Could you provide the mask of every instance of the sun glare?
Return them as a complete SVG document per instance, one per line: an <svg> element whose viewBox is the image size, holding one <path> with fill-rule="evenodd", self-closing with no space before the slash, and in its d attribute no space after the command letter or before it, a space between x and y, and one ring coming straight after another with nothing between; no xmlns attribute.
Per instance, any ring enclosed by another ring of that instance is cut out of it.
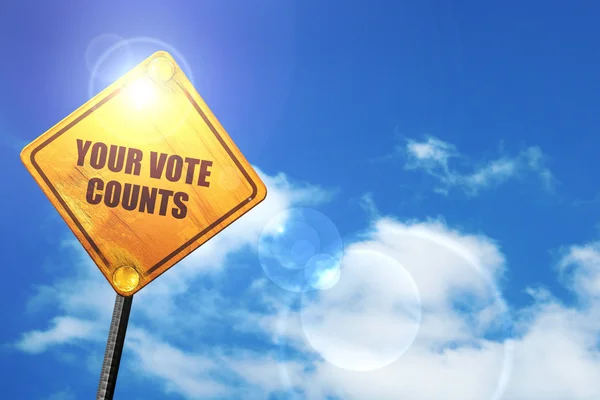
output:
<svg viewBox="0 0 600 400"><path fill-rule="evenodd" d="M155 97L155 91L154 84L151 79L147 77L142 77L144 78L140 78L129 85L126 89L128 98L133 106L137 109L142 109L146 107L151 104Z"/></svg>

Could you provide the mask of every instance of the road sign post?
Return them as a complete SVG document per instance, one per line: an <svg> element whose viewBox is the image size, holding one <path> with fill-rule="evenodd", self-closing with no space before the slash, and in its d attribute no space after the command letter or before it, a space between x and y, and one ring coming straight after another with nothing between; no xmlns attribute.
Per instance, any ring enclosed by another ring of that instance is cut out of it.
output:
<svg viewBox="0 0 600 400"><path fill-rule="evenodd" d="M226 132L171 55L158 51L24 148L21 154L22 161L118 295L109 338L107 345L107 357L113 360L103 367L103 379L109 388L110 376L116 376L125 332L133 295L262 201L268 195L265 185Z"/></svg>
<svg viewBox="0 0 600 400"><path fill-rule="evenodd" d="M116 294L115 303L109 332L106 347L96 400L112 400L114 395L126 333L132 302L133 296L126 297Z"/></svg>

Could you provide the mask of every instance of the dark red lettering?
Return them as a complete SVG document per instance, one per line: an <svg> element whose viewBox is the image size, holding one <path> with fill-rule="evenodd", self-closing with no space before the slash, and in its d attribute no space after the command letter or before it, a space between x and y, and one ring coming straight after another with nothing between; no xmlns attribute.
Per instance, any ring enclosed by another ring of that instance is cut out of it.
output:
<svg viewBox="0 0 600 400"><path fill-rule="evenodd" d="M108 157L108 169L113 172L120 172L123 168L125 157L126 147L121 146L111 145L109 150Z"/></svg>
<svg viewBox="0 0 600 400"><path fill-rule="evenodd" d="M167 155L163 153L160 154L160 157L158 157L158 153L154 152L151 152L150 163L150 178L160 179L162 177L162 173L166 162Z"/></svg>
<svg viewBox="0 0 600 400"><path fill-rule="evenodd" d="M211 172L207 170L213 164L212 161L204 160L202 160L200 166L200 173L198 181L198 185L201 186L207 187L211 184L205 180L211 175Z"/></svg>
<svg viewBox="0 0 600 400"><path fill-rule="evenodd" d="M172 182L177 182L181 178L183 165L183 158L177 155L171 155L168 160L165 175L168 180Z"/></svg>
<svg viewBox="0 0 600 400"><path fill-rule="evenodd" d="M98 169L102 168L106 165L107 149L108 151L107 145L101 142L96 142L92 147L91 153L90 164L93 168Z"/></svg>
<svg viewBox="0 0 600 400"><path fill-rule="evenodd" d="M159 212L159 215L164 216L165 216L167 212L167 208L169 201L170 197L173 196L174 192L170 190L165 189L161 189L157 192L162 196Z"/></svg>
<svg viewBox="0 0 600 400"><path fill-rule="evenodd" d="M195 167L200 164L200 160L199 159L191 158L186 158L185 161L188 165L186 176L186 181L184 181L188 184L192 184L193 182L194 175L195 171Z"/></svg>
<svg viewBox="0 0 600 400"><path fill-rule="evenodd" d="M141 150L134 148L129 148L127 154L127 158L125 170L124 172L128 174L132 174L139 177L141 170L141 161L143 157L143 153Z"/></svg>
<svg viewBox="0 0 600 400"><path fill-rule="evenodd" d="M189 195L184 192L176 192L173 198L174 203L177 207L172 209L172 215L174 218L181 219L185 218L187 214L187 207L185 203L189 200Z"/></svg>
<svg viewBox="0 0 600 400"><path fill-rule="evenodd" d="M104 194L104 204L108 207L113 208L117 206L120 202L121 188L121 184L116 181L110 181L106 184L106 188Z"/></svg>
<svg viewBox="0 0 600 400"><path fill-rule="evenodd" d="M123 187L122 205L125 210L132 211L137 207L138 202L139 198L140 186L138 185L133 185L129 183L125 183Z"/></svg>
<svg viewBox="0 0 600 400"><path fill-rule="evenodd" d="M155 208L157 193L157 188L150 188L143 185L140 198L140 205L139 212L145 212L153 214Z"/></svg>
<svg viewBox="0 0 600 400"><path fill-rule="evenodd" d="M84 141L80 139L77 139L78 160L77 163L78 166L83 166L84 164L84 159L91 145L91 141Z"/></svg>
<svg viewBox="0 0 600 400"><path fill-rule="evenodd" d="M102 200L102 194L94 194L95 190L102 191L104 186L104 182L99 178L91 178L88 183L87 191L86 195L86 199L89 204L98 205Z"/></svg>

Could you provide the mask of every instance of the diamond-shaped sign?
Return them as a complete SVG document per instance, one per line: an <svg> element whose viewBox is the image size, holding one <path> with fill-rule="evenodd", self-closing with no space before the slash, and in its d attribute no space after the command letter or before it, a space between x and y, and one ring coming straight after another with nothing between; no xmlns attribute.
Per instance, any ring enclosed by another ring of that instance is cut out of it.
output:
<svg viewBox="0 0 600 400"><path fill-rule="evenodd" d="M173 58L166 51L154 54L55 126L25 147L21 154L22 161L117 293L127 297L135 293L266 198L266 187L212 113Z"/></svg>

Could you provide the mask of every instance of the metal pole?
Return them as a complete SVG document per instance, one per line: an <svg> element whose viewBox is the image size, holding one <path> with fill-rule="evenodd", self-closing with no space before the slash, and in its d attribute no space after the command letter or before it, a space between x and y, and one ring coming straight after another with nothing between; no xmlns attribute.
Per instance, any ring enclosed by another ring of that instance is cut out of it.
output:
<svg viewBox="0 0 600 400"><path fill-rule="evenodd" d="M112 400L114 394L121 357L129 318L132 304L133 296L124 297L117 293L104 357L96 400Z"/></svg>

